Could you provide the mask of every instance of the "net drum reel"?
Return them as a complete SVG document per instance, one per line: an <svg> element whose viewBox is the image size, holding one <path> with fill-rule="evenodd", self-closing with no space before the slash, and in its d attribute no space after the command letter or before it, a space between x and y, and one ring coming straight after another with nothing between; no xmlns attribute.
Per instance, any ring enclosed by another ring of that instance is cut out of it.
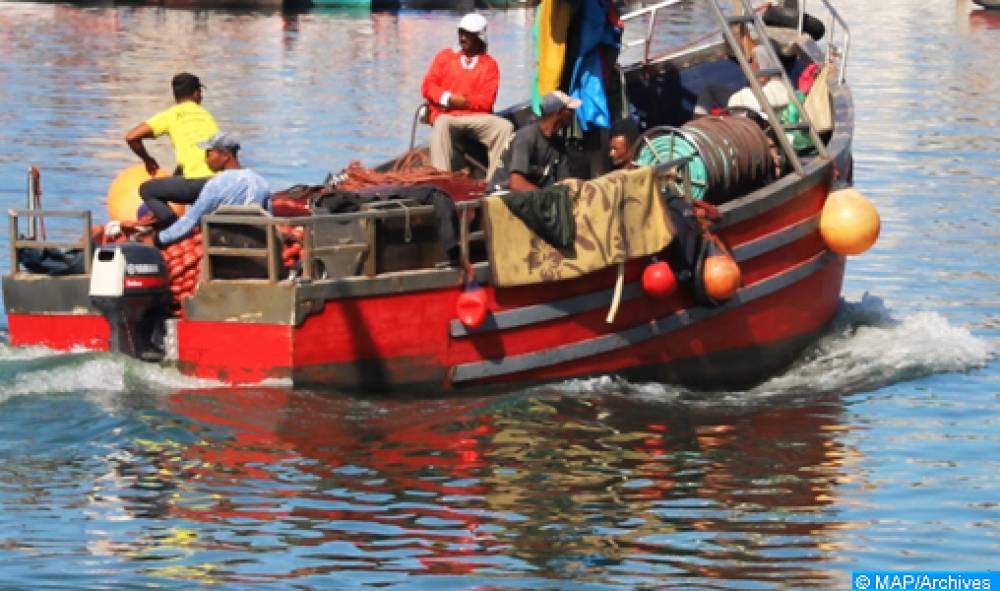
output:
<svg viewBox="0 0 1000 591"><path fill-rule="evenodd" d="M746 117L723 116L698 118L679 128L665 126L652 128L640 137L635 161L641 165L655 165L675 159L691 157L687 167L681 174L690 185L692 198L719 204L748 193L770 182L775 177L775 164L767 135L753 119Z"/></svg>
<svg viewBox="0 0 1000 591"><path fill-rule="evenodd" d="M689 158L687 165L678 168L679 180L685 185L690 186L691 197L695 199L703 199L708 189L708 174L703 156L695 139L683 129L669 126L659 126L650 129L643 133L638 140L634 162L641 166L653 166L681 159Z"/></svg>

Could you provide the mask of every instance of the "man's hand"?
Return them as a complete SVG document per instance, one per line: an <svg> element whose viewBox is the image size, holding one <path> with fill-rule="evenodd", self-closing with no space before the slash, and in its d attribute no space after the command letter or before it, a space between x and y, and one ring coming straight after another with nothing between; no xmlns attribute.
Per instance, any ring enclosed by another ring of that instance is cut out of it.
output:
<svg viewBox="0 0 1000 591"><path fill-rule="evenodd" d="M159 166L155 159L150 157L148 160L144 160L144 164L147 172L151 177L155 177L158 170Z"/></svg>
<svg viewBox="0 0 1000 591"><path fill-rule="evenodd" d="M122 223L116 220L110 220L104 227L104 235L107 239L111 240L115 239L122 234Z"/></svg>
<svg viewBox="0 0 1000 591"><path fill-rule="evenodd" d="M143 139L151 138L155 137L152 129L147 123L143 122L138 125L126 134L125 141L136 155L142 160L148 173L153 177L159 168L158 164L155 159L148 154L143 143Z"/></svg>
<svg viewBox="0 0 1000 591"><path fill-rule="evenodd" d="M449 98L449 107L457 109L464 109L468 107L469 103L467 98L460 94L452 94Z"/></svg>
<svg viewBox="0 0 1000 591"><path fill-rule="evenodd" d="M153 231L152 226L144 225L138 221L126 221L122 223L123 227L131 234L138 236L142 236L147 234L151 234Z"/></svg>

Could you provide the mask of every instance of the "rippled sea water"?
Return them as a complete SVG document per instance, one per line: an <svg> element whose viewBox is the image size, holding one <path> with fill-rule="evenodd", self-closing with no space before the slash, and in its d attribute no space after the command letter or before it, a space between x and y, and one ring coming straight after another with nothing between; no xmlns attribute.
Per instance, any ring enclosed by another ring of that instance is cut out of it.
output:
<svg viewBox="0 0 1000 591"><path fill-rule="evenodd" d="M884 233L875 249L849 262L842 307L828 334L787 372L750 391L702 393L606 378L563 383L506 395L416 400L352 397L273 385L233 390L110 354L0 347L0 588L121 589L127 588L430 589L847 589L852 569L986 569L1000 565L1000 371L996 354L1000 336L1000 156L1000 78L994 75L1000 48L1000 15L975 10L967 0L927 2L845 0L836 3L853 28L849 71L856 109L856 184L880 208ZM42 166L46 206L103 210L101 200L114 173L134 161L121 138L129 128L170 103L168 80L176 71L193 70L208 84L205 102L225 128L243 135L247 162L278 186L319 180L355 159L376 164L405 148L422 71L435 51L452 40L455 14L445 12L272 14L0 2L0 199L7 208L22 205L27 165ZM500 105L523 99L531 82L529 12L489 12L491 47L504 73ZM164 163L172 158L166 141L153 150Z"/></svg>

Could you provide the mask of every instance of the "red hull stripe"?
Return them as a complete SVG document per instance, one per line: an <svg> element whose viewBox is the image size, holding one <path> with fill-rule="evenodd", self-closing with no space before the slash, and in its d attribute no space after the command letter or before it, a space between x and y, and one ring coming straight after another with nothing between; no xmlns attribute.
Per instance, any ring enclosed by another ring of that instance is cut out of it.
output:
<svg viewBox="0 0 1000 591"><path fill-rule="evenodd" d="M269 378L290 378L293 363L291 355L293 341L292 328L287 325L267 324L256 324L220 321L192 321L183 319L178 322L177 331L179 365L183 371L204 378L218 379L230 383L254 383Z"/></svg>
<svg viewBox="0 0 1000 591"><path fill-rule="evenodd" d="M613 289L606 289L556 301L528 306L490 314L482 325L473 329L468 328L455 318L449 322L449 333L453 339L481 333L509 329L552 320L590 311L605 306L612 299ZM734 258L741 263L786 246L817 231L819 224L819 215L814 215L782 230L743 244L732 249ZM620 301L625 302L644 296L640 282L631 282L624 287Z"/></svg>
<svg viewBox="0 0 1000 591"><path fill-rule="evenodd" d="M778 232L775 232L736 246L732 250L733 257L737 262L741 263L788 245L819 230L819 215L817 214L803 220Z"/></svg>
<svg viewBox="0 0 1000 591"><path fill-rule="evenodd" d="M109 349L110 327L106 319L99 315L45 314L30 313L26 314L13 313L8 315L8 333L11 346L44 346L58 350L70 350L76 347L105 351Z"/></svg>
<svg viewBox="0 0 1000 591"><path fill-rule="evenodd" d="M458 383L524 372L623 349L697 323L788 287L808 277L836 259L837 255L826 251L796 266L781 274L740 289L735 296L724 304L713 308L699 306L682 310L652 322L619 332L559 347L555 349L456 365L454 369L453 382Z"/></svg>
<svg viewBox="0 0 1000 591"><path fill-rule="evenodd" d="M456 319L451 320L449 324L450 337L456 338L493 331L509 329L552 320L586 312L602 307L607 306L613 295L613 289L608 289L542 304L537 304L489 314L481 326L470 329ZM625 302L645 296L640 282L630 282L623 287L621 301Z"/></svg>
<svg viewBox="0 0 1000 591"><path fill-rule="evenodd" d="M719 207L725 219L713 229L725 234L758 235L771 223L776 230L782 226L780 215L772 215L778 210L784 210L788 213L793 213L785 208L810 208L814 211L821 207L828 191L828 182L832 167L830 162L818 160L806 166L806 172L804 176L789 174L769 185L735 201L731 201Z"/></svg>

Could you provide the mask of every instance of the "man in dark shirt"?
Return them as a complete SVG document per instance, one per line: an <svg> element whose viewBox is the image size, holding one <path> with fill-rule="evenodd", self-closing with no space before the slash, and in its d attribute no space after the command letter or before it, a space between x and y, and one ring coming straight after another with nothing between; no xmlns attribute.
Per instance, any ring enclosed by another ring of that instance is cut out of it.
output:
<svg viewBox="0 0 1000 591"><path fill-rule="evenodd" d="M528 191L548 186L571 175L565 142L559 132L571 123L575 109L581 105L581 101L571 97L560 91L552 91L541 100L542 115L539 120L517 131L503 159L503 164L488 182L487 187L492 190Z"/></svg>
<svg viewBox="0 0 1000 591"><path fill-rule="evenodd" d="M637 150L637 140L640 134L637 126L632 119L628 118L616 122L612 125L609 138L609 156L612 162L613 168L617 170L634 168L634 161Z"/></svg>

